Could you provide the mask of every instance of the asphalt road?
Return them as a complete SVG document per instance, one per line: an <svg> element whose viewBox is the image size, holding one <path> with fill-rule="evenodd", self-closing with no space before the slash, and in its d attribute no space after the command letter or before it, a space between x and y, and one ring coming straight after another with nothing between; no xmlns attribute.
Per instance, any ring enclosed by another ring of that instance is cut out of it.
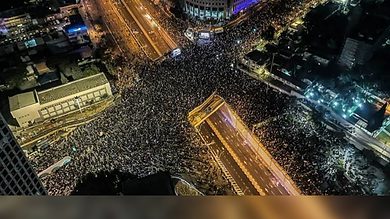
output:
<svg viewBox="0 0 390 219"><path fill-rule="evenodd" d="M159 59L160 55L153 47L153 45L147 38L143 33L141 28L138 25L136 21L131 15L125 6L119 1L115 1L109 0L105 2L110 5L112 10L115 15L112 19L119 19L125 24L120 27L113 30L114 33L128 32L131 33L131 36L123 36L122 41L124 41L124 45L128 43L126 41L133 37L135 40L139 48L144 52L146 56L153 60Z"/></svg>
<svg viewBox="0 0 390 219"><path fill-rule="evenodd" d="M366 148L370 149L370 148L374 149L385 157L387 158L390 157L390 150L388 146L382 143L368 134L362 130L358 128L355 128L355 133L353 134L348 134L350 140L354 145L359 147L360 148Z"/></svg>
<svg viewBox="0 0 390 219"><path fill-rule="evenodd" d="M100 12L96 12L93 10L89 12L90 14L94 13L98 14L94 16L98 16L101 15L105 25L108 29L108 31L117 45L119 49L124 55L131 54L137 54L141 52L137 44L136 39L132 35L130 31L119 13L115 8L113 3L109 0L84 0L85 4L89 5L88 9L89 8L94 9Z"/></svg>
<svg viewBox="0 0 390 219"><path fill-rule="evenodd" d="M266 195L290 195L290 194L283 185L283 182L276 177L269 169L264 162L252 148L254 147L258 147L258 145L250 145L252 142L247 140L250 134L248 130L238 130L236 123L239 123L231 113L225 103L215 112L209 116L206 120L207 123L214 126L218 131L224 140L229 146L248 172L253 178ZM214 134L215 130L213 130Z"/></svg>
<svg viewBox="0 0 390 219"><path fill-rule="evenodd" d="M125 4L117 4L118 9L120 10L125 19L131 22L132 31L135 36L143 42L144 49L146 53L150 59L155 60L167 54L177 46L171 39L166 32L158 23L145 5L141 1L135 0L124 0L120 2Z"/></svg>
<svg viewBox="0 0 390 219"><path fill-rule="evenodd" d="M235 182L238 185L245 195L259 195L259 194L245 174L240 168L218 138L213 132L211 128L208 124L204 122L198 127L199 131L203 138L209 146L209 147L219 158L224 165Z"/></svg>

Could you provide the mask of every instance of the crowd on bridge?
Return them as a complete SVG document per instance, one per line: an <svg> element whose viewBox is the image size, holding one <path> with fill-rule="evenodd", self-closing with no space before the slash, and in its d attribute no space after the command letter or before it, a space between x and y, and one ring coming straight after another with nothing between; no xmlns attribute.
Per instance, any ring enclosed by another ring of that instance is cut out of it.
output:
<svg viewBox="0 0 390 219"><path fill-rule="evenodd" d="M268 3L260 13L253 14L248 20L218 36L213 42L207 45L197 45L188 43L183 47L181 56L154 63L145 60L133 67L137 80L132 76L121 77L120 85L132 83L132 86L121 87L121 101L104 112L92 122L78 128L66 139L51 145L45 152L34 156L31 160L38 173L66 155L73 157L71 162L53 174L42 179L50 195L69 195L78 181L87 173L96 173L103 170L118 170L144 177L159 170L168 170L174 175L180 175L205 194L228 194L232 192L230 184L225 180L222 172L187 120L188 113L215 91L227 101L249 125L279 115L281 109L289 106L293 102L288 97L273 91L263 84L238 71L235 67L238 57L244 52L249 51L256 39L271 26L284 26L287 18L297 10L302 2L294 0L280 0ZM304 154L298 150L313 150L313 147L303 147L307 141L306 136L295 135L291 137L297 146L301 143L301 147L290 148L282 145L286 151L291 150L290 156L277 153L280 144L271 144L278 141L277 134L282 132L289 133L280 125L271 128L275 135L269 134L264 139L271 152L303 190L308 194L333 194L332 190L322 190L319 178L310 178L317 175L310 172L302 172L301 165L290 158ZM164 21L162 25L177 29L176 25L186 25L172 21ZM316 154L321 151L316 147L312 153Z"/></svg>

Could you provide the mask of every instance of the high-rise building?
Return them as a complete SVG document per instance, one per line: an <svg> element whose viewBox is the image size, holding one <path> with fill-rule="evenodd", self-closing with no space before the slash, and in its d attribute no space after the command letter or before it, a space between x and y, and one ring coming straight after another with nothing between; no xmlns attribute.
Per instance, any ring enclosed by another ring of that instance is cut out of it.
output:
<svg viewBox="0 0 390 219"><path fill-rule="evenodd" d="M29 163L23 151L14 138L5 121L0 113L0 195L45 195L46 192L37 175Z"/></svg>

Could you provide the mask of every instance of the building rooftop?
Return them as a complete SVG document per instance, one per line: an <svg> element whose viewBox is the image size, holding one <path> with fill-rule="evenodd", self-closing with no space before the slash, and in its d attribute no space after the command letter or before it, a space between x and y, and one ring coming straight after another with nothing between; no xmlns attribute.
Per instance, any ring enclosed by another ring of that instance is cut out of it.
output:
<svg viewBox="0 0 390 219"><path fill-rule="evenodd" d="M104 171L91 174L93 173L86 174L76 185L75 189L71 193L71 195L175 195L173 181L169 172L160 172L140 178L127 172L121 172L117 170L112 171Z"/></svg>
<svg viewBox="0 0 390 219"><path fill-rule="evenodd" d="M9 18L15 16L24 15L25 13L25 9L21 6L23 6L23 3L19 4L21 5L18 5L19 7L6 10L3 11L2 9L0 12L0 18ZM7 6L7 2L5 1L1 3ZM9 5L8 8L10 8Z"/></svg>
<svg viewBox="0 0 390 219"><path fill-rule="evenodd" d="M298 78L294 76L290 76L280 71L279 69L275 68L274 68L272 72L272 74L287 81L303 90L305 90L308 86L307 84Z"/></svg>
<svg viewBox="0 0 390 219"><path fill-rule="evenodd" d="M104 74L103 73L99 73L99 74L94 75L84 78L53 88L44 91L38 92L38 97L40 101L41 104L43 104L75 94L81 92L85 91L92 88L106 84L108 81Z"/></svg>
<svg viewBox="0 0 390 219"><path fill-rule="evenodd" d="M376 106L376 105L372 103L366 102L367 103L363 103L361 108L357 108L354 113L359 117L364 120L367 121L371 120L375 113L379 111L379 110Z"/></svg>
<svg viewBox="0 0 390 219"><path fill-rule="evenodd" d="M245 55L247 59L249 59L256 63L261 65L264 64L264 63L269 57L264 53L258 50L254 50Z"/></svg>
<svg viewBox="0 0 390 219"><path fill-rule="evenodd" d="M122 193L125 195L175 195L173 182L172 181L171 176L169 172L159 172L142 178L134 179L128 179L122 183Z"/></svg>
<svg viewBox="0 0 390 219"><path fill-rule="evenodd" d="M51 71L47 66L45 61L41 62L35 64L35 68L37 69L39 75L41 75L47 73Z"/></svg>
<svg viewBox="0 0 390 219"><path fill-rule="evenodd" d="M64 6L66 6L74 4L77 4L81 1L79 0L58 0L59 3L61 7Z"/></svg>
<svg viewBox="0 0 390 219"><path fill-rule="evenodd" d="M10 111L14 111L25 107L36 103L38 102L36 97L33 91L29 92L28 92L15 95L16 96L9 97Z"/></svg>
<svg viewBox="0 0 390 219"><path fill-rule="evenodd" d="M352 68L355 64L359 64L362 65L367 61L369 52L371 51L371 45L368 44L362 41L350 38L347 38L341 54L339 60L340 63L347 66L348 68Z"/></svg>

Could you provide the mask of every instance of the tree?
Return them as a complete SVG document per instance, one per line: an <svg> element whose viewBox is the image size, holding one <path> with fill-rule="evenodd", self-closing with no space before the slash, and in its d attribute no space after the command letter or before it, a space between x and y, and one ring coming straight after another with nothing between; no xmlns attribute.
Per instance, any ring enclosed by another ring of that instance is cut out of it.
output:
<svg viewBox="0 0 390 219"><path fill-rule="evenodd" d="M365 157L366 158L368 163L371 163L375 161L376 157L375 153L372 150L364 149L363 148L362 153Z"/></svg>
<svg viewBox="0 0 390 219"><path fill-rule="evenodd" d="M89 68L84 69L83 74L84 72L85 77L91 76L99 73L100 71L100 69L95 65L93 64L88 67Z"/></svg>
<svg viewBox="0 0 390 219"><path fill-rule="evenodd" d="M275 31L276 31L274 27L270 25L269 27L268 25L268 27L264 33L264 39L269 41L273 40L275 35Z"/></svg>

